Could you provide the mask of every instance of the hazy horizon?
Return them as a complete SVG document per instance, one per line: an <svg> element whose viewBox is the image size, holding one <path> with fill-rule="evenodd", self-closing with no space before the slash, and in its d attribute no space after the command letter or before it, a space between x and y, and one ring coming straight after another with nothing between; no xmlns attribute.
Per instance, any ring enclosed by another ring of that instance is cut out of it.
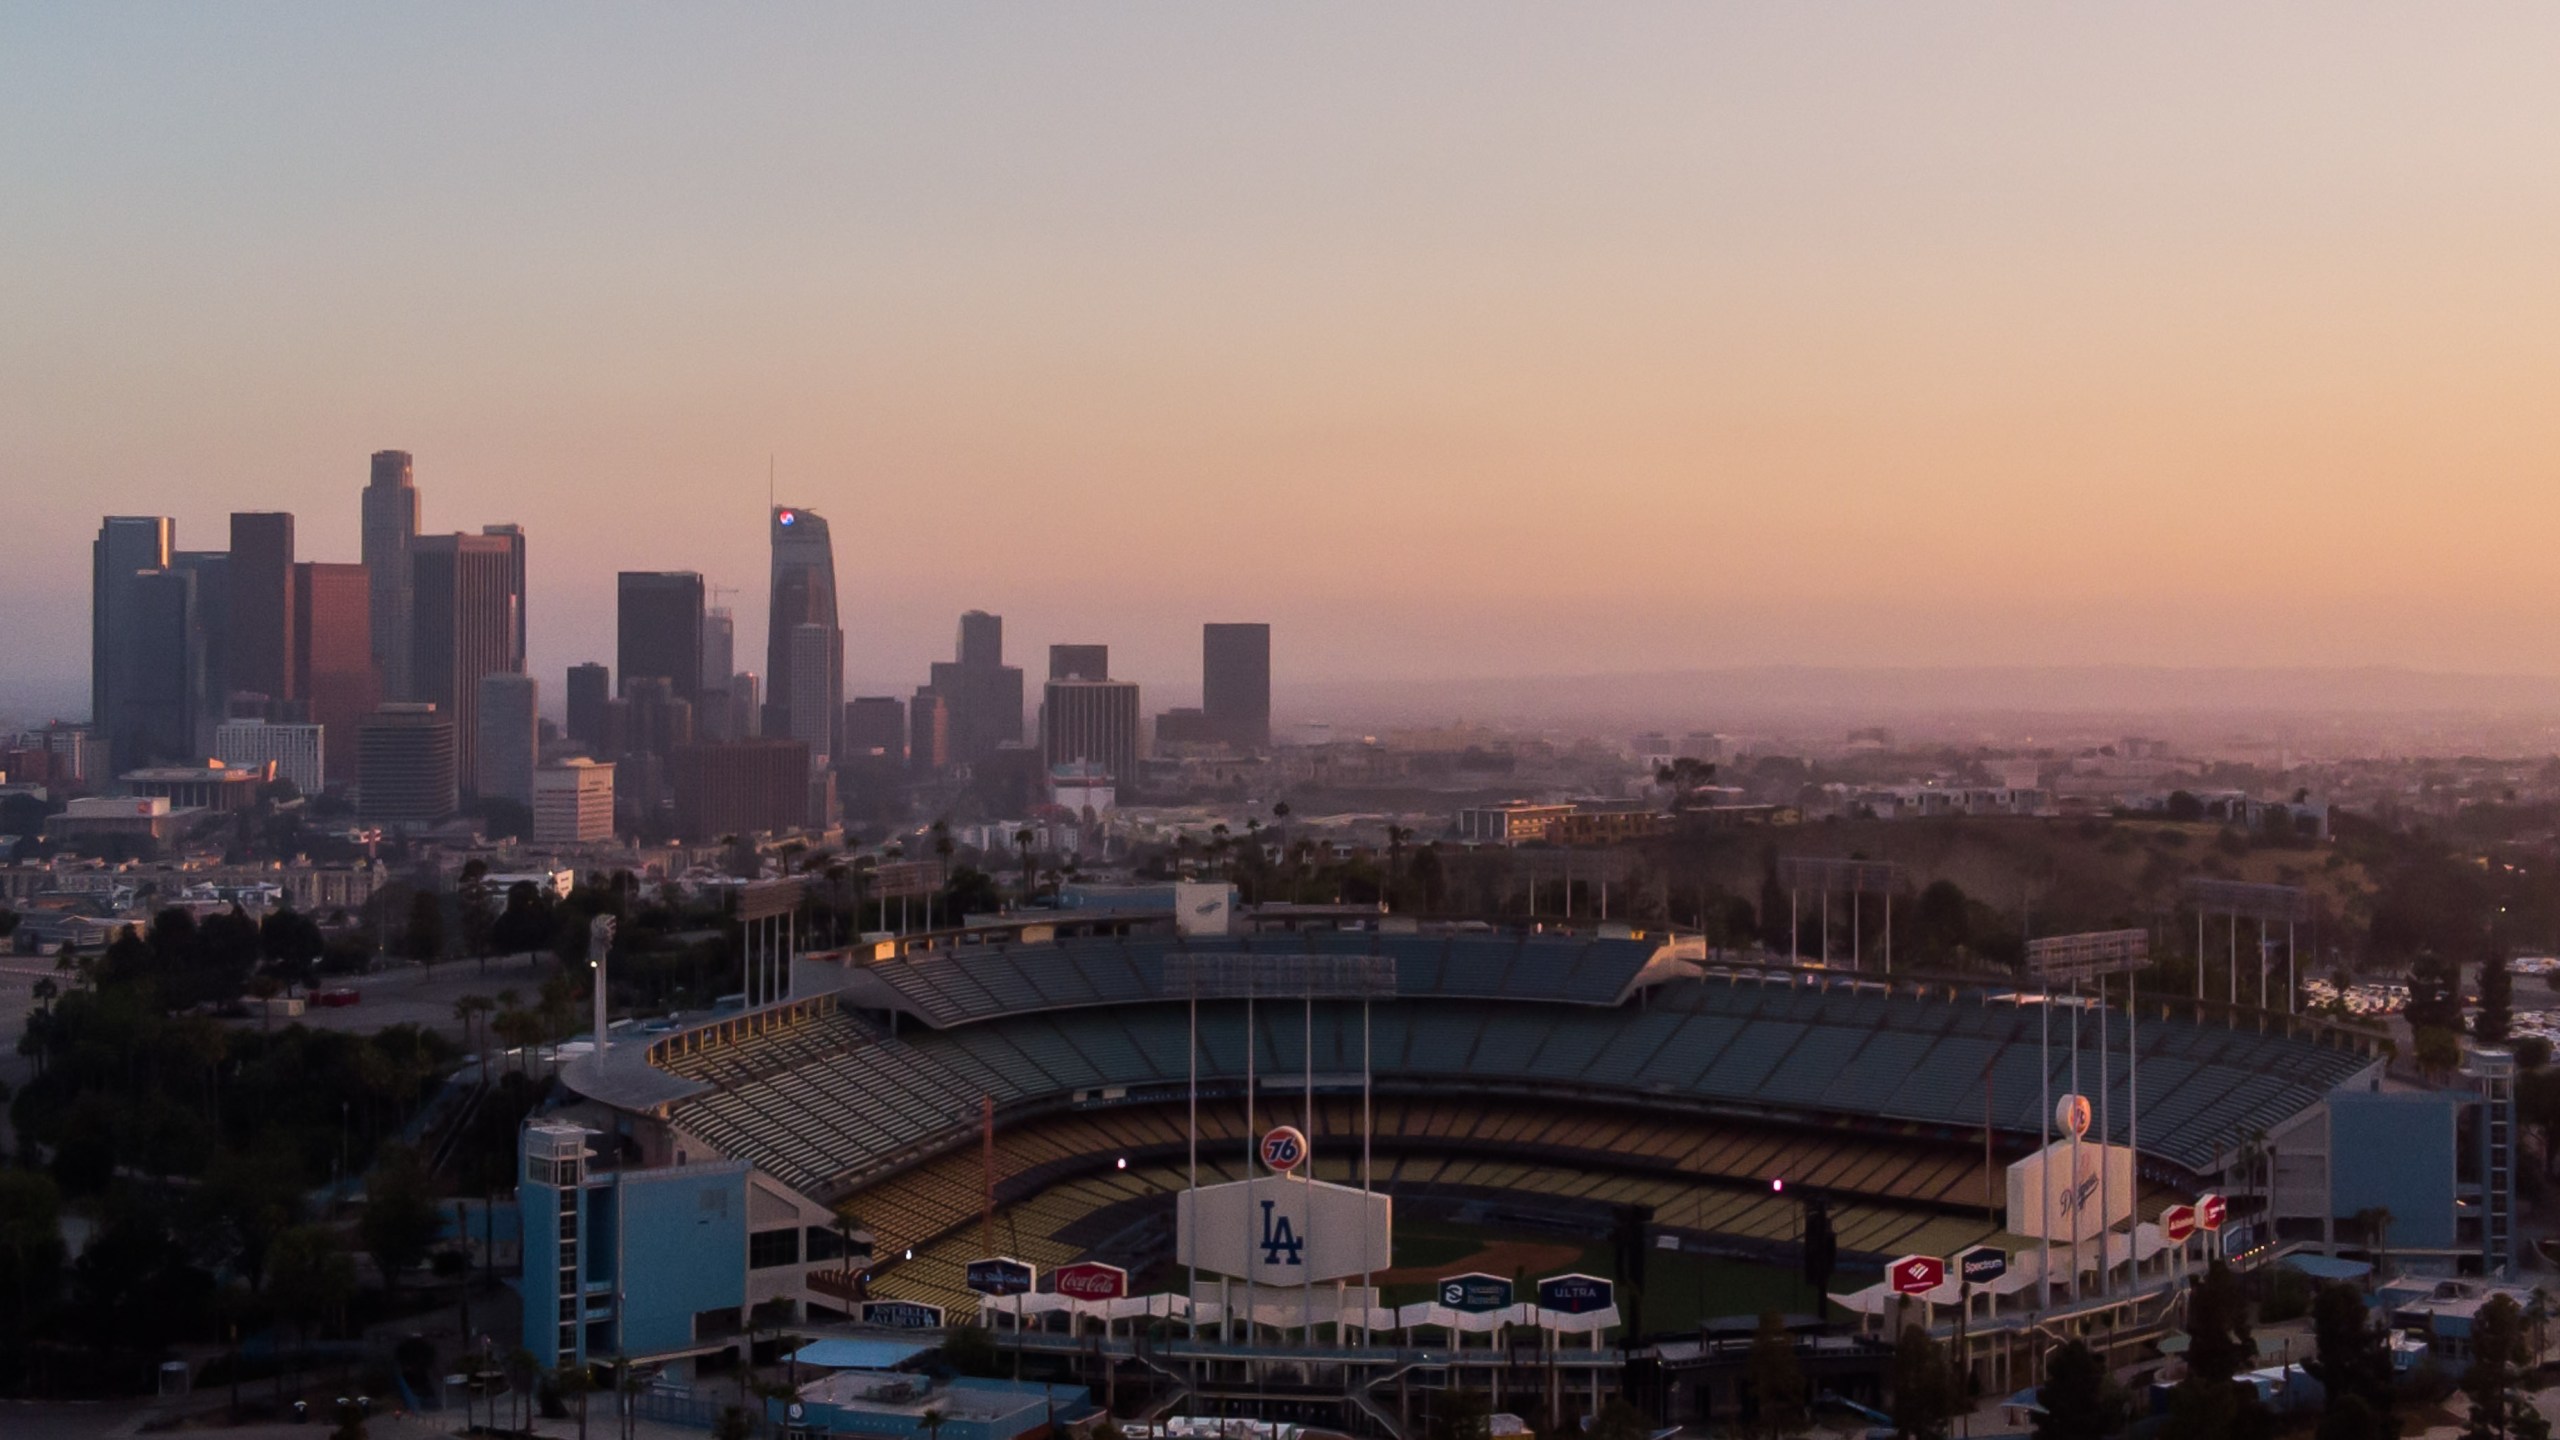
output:
<svg viewBox="0 0 2560 1440"><path fill-rule="evenodd" d="M2552 679L2560 590L2544 541L2560 517L2560 294L2547 261L2560 226L2560 12L2180 7L2164 12L1485 6L684 11L273 8L28 8L0 13L0 469L24 552L0 576L0 692L86 693L89 542L103 513L173 514L183 546L219 547L230 510L294 510L303 558L352 559L368 452L411 450L431 531L513 520L530 532L532 665L554 710L563 666L612 656L612 572L685 568L736 591L740 656L762 656L765 495L827 513L837 538L850 693L907 693L971 607L1005 614L1009 657L1037 676L1050 641L1105 641L1156 711L1196 690L1201 621L1270 620L1280 710L1321 692L1803 666L2389 670Z"/></svg>

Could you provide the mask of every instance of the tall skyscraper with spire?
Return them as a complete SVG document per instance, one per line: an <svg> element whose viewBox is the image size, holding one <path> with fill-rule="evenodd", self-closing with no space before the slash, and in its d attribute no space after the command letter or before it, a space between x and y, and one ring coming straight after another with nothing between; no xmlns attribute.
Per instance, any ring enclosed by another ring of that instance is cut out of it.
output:
<svg viewBox="0 0 2560 1440"><path fill-rule="evenodd" d="M843 711L843 634L839 619L831 540L825 519L808 509L776 506L769 515L772 558L764 736L806 741L812 756L833 756Z"/></svg>
<svg viewBox="0 0 2560 1440"><path fill-rule="evenodd" d="M391 701L416 699L411 660L413 637L413 577L411 548L419 529L419 500L412 478L412 459L407 452L387 450L372 454L370 480L363 494L361 550L371 589L370 623L373 654L382 695Z"/></svg>

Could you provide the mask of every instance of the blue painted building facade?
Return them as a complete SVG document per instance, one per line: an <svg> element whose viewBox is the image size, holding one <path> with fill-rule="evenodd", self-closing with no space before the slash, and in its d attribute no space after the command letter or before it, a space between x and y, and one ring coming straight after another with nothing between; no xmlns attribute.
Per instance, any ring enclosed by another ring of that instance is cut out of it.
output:
<svg viewBox="0 0 2560 1440"><path fill-rule="evenodd" d="M564 1122L538 1122L523 1130L518 1197L522 1228L523 1342L543 1366L675 1353L736 1331L745 1305L748 1259L747 1164L740 1160L647 1169L596 1168L588 1145L592 1131Z"/></svg>

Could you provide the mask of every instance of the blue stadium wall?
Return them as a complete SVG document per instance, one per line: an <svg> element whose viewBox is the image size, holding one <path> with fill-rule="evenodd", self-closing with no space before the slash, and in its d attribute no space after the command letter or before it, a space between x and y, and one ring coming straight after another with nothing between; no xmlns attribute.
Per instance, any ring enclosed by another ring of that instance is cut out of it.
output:
<svg viewBox="0 0 2560 1440"><path fill-rule="evenodd" d="M2393 1217L2387 1242L2401 1249L2454 1249L2457 1245L2459 1126L2464 1104L2475 1097L2449 1092L2339 1092L2330 1096L2331 1210L2333 1217L2345 1219L2371 1208L2389 1209Z"/></svg>

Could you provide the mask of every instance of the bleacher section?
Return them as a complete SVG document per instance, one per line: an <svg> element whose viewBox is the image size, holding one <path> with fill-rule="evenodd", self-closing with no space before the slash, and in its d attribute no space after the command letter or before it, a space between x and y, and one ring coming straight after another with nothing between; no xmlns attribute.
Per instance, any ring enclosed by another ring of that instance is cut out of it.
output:
<svg viewBox="0 0 2560 1440"><path fill-rule="evenodd" d="M1802 1211L1794 1198L1679 1176L1612 1173L1525 1158L1484 1159L1417 1153L1381 1158L1372 1183L1385 1193L1470 1192L1542 1196L1601 1204L1651 1206L1658 1225L1781 1246L1793 1240ZM1135 1198L1179 1191L1190 1177L1183 1162L1160 1162L1070 1179L998 1211L995 1242L1000 1251L1045 1269L1086 1257L1089 1248L1062 1238L1063 1233L1105 1208ZM1843 1251L1873 1255L1954 1254L1995 1237L1996 1227L1977 1215L1951 1215L1872 1201L1843 1200L1830 1209ZM965 1223L916 1249L916 1259L882 1267L870 1291L875 1297L918 1300L944 1306L956 1317L975 1313L976 1298L964 1285L965 1265L982 1251L978 1226ZM1203 1186L1243 1178L1247 1170L1240 1153L1203 1158L1199 1179ZM1317 1154L1314 1173L1322 1180L1357 1184L1356 1159Z"/></svg>
<svg viewBox="0 0 2560 1440"><path fill-rule="evenodd" d="M687 1055L668 1068L721 1088L677 1107L675 1124L727 1156L749 1158L782 1182L813 1193L886 1163L974 1118L980 1092L963 1084L933 1061L850 1014L832 1012L782 1032L764 1035L743 1044Z"/></svg>
<svg viewBox="0 0 2560 1440"><path fill-rule="evenodd" d="M856 971L867 984L885 985L904 1009L938 1028L1020 1014L1181 998L1166 991L1164 958L1169 954L1265 954L1384 955L1394 959L1400 997L1502 999L1614 1006L1661 947L1653 941L1517 935L1392 935L1322 932L1292 935L1203 939L1160 936L1087 937L951 950L861 964Z"/></svg>
<svg viewBox="0 0 2560 1440"><path fill-rule="evenodd" d="M1441 1098L1387 1098L1373 1103L1374 1180L1419 1173L1425 1158L1440 1154L1453 1166L1490 1154L1511 1162L1582 1169L1599 1197L1617 1172L1719 1184L1757 1195L1776 1177L1795 1187L1900 1206L1993 1211L2006 1199L1997 1173L1987 1189L1978 1150L1686 1117L1664 1117L1564 1105ZM1133 1166L1187 1159L1186 1106L1175 1104L1065 1114L998 1134L993 1165L1000 1200L1073 1169L1130 1157ZM971 1227L983 1213L985 1170L973 1147L898 1173L857 1193L846 1206L875 1235L879 1254L895 1254ZM1241 1101L1204 1102L1199 1111L1203 1165L1222 1171L1241 1166L1246 1136L1280 1123L1304 1123L1294 1096L1261 1107L1249 1131ZM1354 1098L1319 1096L1313 1134L1321 1160L1341 1162L1358 1151L1359 1105ZM2178 1198L2163 1189L2143 1203L2146 1213Z"/></svg>

